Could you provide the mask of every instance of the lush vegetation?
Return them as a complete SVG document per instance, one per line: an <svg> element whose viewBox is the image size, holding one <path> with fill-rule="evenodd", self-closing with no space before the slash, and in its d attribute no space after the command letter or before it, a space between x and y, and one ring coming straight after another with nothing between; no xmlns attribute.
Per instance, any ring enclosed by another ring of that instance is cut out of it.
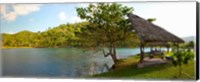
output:
<svg viewBox="0 0 200 82"><path fill-rule="evenodd" d="M62 24L58 26L50 28L49 27L46 31L40 32L41 31L36 32L26 31L26 30L18 32L18 33L13 34L3 33L2 36L2 43L4 48L27 48L32 47L37 48L60 47L82 47L87 48L87 46L80 46L87 43L88 45L92 44L87 42L81 42L83 41L79 39L82 37L87 37L87 35L80 35L80 33L88 24L88 22L79 22L81 23L67 24ZM131 39L129 40L127 40L126 43L119 44L118 48L119 47L133 47L136 45L131 44Z"/></svg>
<svg viewBox="0 0 200 82"><path fill-rule="evenodd" d="M183 67L182 69L183 64L188 64L189 60L193 60L194 58L194 50L193 52L194 46L194 42L192 41L189 42L184 44L181 44L183 45L179 48L172 48L172 52L170 53L168 53L172 59L172 63L173 63L175 67L179 67L179 73L177 77L180 77L182 75L182 71Z"/></svg>
<svg viewBox="0 0 200 82"><path fill-rule="evenodd" d="M86 25L88 23L84 22L81 22L83 23L67 24L62 24L56 27L50 28L43 32L38 32L22 31L15 34L8 34L4 33L2 34L3 40L2 38L3 46L4 47L66 47L79 45L77 44L79 43L73 40L77 39L75 35L76 32L80 32L80 29Z"/></svg>
<svg viewBox="0 0 200 82"><path fill-rule="evenodd" d="M137 40L138 41L135 35L132 31L131 25L127 18L126 17L128 13L132 13L133 9L132 7L122 6L121 4L113 3L114 4L106 3L99 3L95 5L94 4L90 4L88 7L84 8L77 8L77 12L79 17L88 21L89 23L89 25L83 29L82 28L82 32L79 33L81 41L83 43L81 46L89 48L96 49L103 51L105 57L106 57L110 56L115 64L117 61L116 51L116 47L118 47L122 45L125 45L127 46L137 44ZM105 47L109 49L106 52L104 49ZM128 43L129 45L126 45Z"/></svg>
<svg viewBox="0 0 200 82"><path fill-rule="evenodd" d="M172 64L173 62L174 66L179 67L179 71L178 78L182 73L182 71L183 67L182 69L183 64L188 64L189 60L192 60L194 57L194 52L189 51L191 50L184 51L186 50L175 50L177 51L173 51L172 55L171 53L172 60Z"/></svg>
<svg viewBox="0 0 200 82"><path fill-rule="evenodd" d="M142 68L137 68L137 64L139 60L140 57L138 56L132 56L127 58L119 60L119 62L116 66L117 68L108 72L103 73L101 74L97 74L93 76L89 76L90 79L90 77L95 78L106 78L125 79L135 78L136 79L169 79L189 79L194 80L195 78L194 64L194 60L192 60L188 61L188 64L186 64L182 65L182 74L180 76L178 75L179 73L178 67L176 67L170 62L166 64L155 65L153 66L149 66Z"/></svg>
<svg viewBox="0 0 200 82"><path fill-rule="evenodd" d="M187 42L178 46L182 47L180 48L187 49L191 49L189 50L194 49L196 43L194 41L190 41L188 42Z"/></svg>

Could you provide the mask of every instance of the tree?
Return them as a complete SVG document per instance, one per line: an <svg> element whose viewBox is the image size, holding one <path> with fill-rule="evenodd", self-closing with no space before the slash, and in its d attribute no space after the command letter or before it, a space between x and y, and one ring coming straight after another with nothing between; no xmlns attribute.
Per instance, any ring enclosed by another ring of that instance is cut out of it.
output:
<svg viewBox="0 0 200 82"><path fill-rule="evenodd" d="M180 49L182 50L177 49L173 49L172 52L174 52L170 54L172 58L172 62L176 68L177 65L179 67L179 71L178 76L179 78L182 73L182 65L184 64L188 64L189 60L192 60L194 57L194 52L193 52L189 49Z"/></svg>
<svg viewBox="0 0 200 82"><path fill-rule="evenodd" d="M194 47L194 41L190 41L184 46L187 48L193 49Z"/></svg>
<svg viewBox="0 0 200 82"><path fill-rule="evenodd" d="M84 8L78 8L76 9L79 17L88 21L88 25L81 29L81 32L76 35L79 36L82 48L83 47L84 47L97 50L101 50L103 53L105 57L111 56L112 59L114 63L116 63L118 59L117 60L116 51L116 47L123 43L126 43L126 41L132 41L133 45L135 42L133 41L137 41L136 39L136 35L132 32L131 31L132 29L130 25L131 25L127 18L126 17L127 14L132 12L133 10L133 8L132 7L122 6L121 4L113 3L112 4L108 3L100 3L96 4L90 4L88 7ZM105 49L106 48L108 49L107 53Z"/></svg>

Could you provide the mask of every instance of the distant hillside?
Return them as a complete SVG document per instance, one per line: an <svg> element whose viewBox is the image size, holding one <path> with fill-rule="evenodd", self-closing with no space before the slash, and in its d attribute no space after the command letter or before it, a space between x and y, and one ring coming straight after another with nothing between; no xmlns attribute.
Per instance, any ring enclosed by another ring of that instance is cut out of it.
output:
<svg viewBox="0 0 200 82"><path fill-rule="evenodd" d="M2 33L2 37L3 37L2 41L3 43L3 47L40 47L38 48L47 47L61 47L74 46L78 45L78 42L74 41L75 40L78 38L75 35L75 33L77 33L81 31L79 30L88 24L86 22L82 22L80 23L66 24L62 24L58 26L50 28L42 32L33 32L25 30L19 32L14 34L4 33Z"/></svg>
<svg viewBox="0 0 200 82"><path fill-rule="evenodd" d="M185 37L182 37L182 39L186 42L192 41L196 42L196 37L194 36L189 36Z"/></svg>

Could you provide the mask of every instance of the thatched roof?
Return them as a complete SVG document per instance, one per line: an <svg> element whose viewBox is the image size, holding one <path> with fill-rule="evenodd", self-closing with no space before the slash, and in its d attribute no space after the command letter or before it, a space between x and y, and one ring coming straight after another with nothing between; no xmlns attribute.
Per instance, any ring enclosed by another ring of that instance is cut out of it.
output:
<svg viewBox="0 0 200 82"><path fill-rule="evenodd" d="M141 41L145 43L158 43L167 44L169 42L176 43L180 43L185 42L182 39L169 32L162 28L146 20L145 19L138 16L130 13L131 14L128 14L129 19L132 25L132 27L135 31Z"/></svg>

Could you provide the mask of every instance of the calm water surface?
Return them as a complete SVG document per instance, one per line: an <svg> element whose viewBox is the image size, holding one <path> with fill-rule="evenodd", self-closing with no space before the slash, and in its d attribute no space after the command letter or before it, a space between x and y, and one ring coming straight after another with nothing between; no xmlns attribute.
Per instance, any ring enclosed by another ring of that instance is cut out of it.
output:
<svg viewBox="0 0 200 82"><path fill-rule="evenodd" d="M2 49L2 70L3 76L26 77L78 77L86 75L91 75L108 71L107 67L111 68L110 67L114 64L113 63L110 57L105 58L101 52L98 53L94 53L90 51L85 51L81 49L71 48L18 48L16 49ZM117 54L118 58L123 58L136 54L140 52L139 48L118 48L117 50ZM148 48L144 51L149 51L150 49Z"/></svg>

